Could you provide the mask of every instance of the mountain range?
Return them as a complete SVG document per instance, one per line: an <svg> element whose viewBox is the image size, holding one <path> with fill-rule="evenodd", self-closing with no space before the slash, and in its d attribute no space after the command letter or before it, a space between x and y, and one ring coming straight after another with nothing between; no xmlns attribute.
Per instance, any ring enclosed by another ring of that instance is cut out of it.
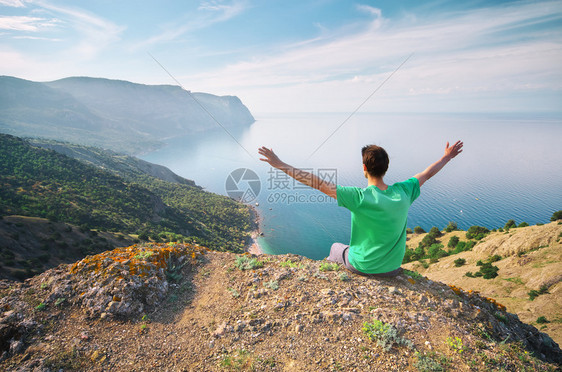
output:
<svg viewBox="0 0 562 372"><path fill-rule="evenodd" d="M17 136L50 138L79 144L95 146L132 154L150 151L162 145L164 140L216 128L220 126L234 130L248 126L255 121L247 107L236 96L217 96L205 93L193 93L173 85L144 85L125 81L86 77L72 77L50 82L35 82L8 76L0 76L0 131Z"/></svg>

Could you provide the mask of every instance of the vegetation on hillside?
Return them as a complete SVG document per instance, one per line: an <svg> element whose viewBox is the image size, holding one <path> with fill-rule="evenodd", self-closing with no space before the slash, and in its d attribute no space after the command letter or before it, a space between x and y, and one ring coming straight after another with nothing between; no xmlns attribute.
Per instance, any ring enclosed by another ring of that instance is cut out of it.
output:
<svg viewBox="0 0 562 372"><path fill-rule="evenodd" d="M444 234L434 225L427 234L420 226L416 226L412 232L416 234L426 234L418 244L417 248L406 247L403 264L419 260L426 269L430 264L437 262L441 258L460 253L464 251L470 251L476 244L487 236L491 231L485 227L474 225L469 228L465 234L467 241L461 241L458 236L452 236L447 243L447 249L439 239ZM494 268L490 267L491 262L485 265L478 273L467 273L468 276L481 276L487 278L493 278L495 273ZM508 231L512 228L522 228L530 225L525 222L518 224L513 219L509 219L503 227L498 230L494 229L492 231ZM443 231L450 232L458 230L456 222L450 222ZM553 212L553 214L549 221L556 221L562 218L562 211ZM457 266L461 266L465 264L458 260ZM411 229L408 234L412 233Z"/></svg>
<svg viewBox="0 0 562 372"><path fill-rule="evenodd" d="M246 241L246 236L240 236L239 230L248 231L252 228L248 207L223 196L202 191L194 182L179 176L164 167L146 162L137 158L91 147L48 140L33 140L32 143L55 150L60 153L64 153L79 160L111 172L130 183L147 189L160 197L164 203L180 210L189 211L191 217L200 223L191 226L195 233L187 240L197 242L217 250L227 250L236 251L242 249ZM147 229L141 229L138 239L145 240L151 239L155 241L176 241L185 239L176 233L166 232L155 233Z"/></svg>
<svg viewBox="0 0 562 372"><path fill-rule="evenodd" d="M420 260L423 264L427 265L429 264L423 260L429 260L430 263L437 262L440 258L472 249L477 242L472 240L464 241L460 241L458 237L454 236L450 238L447 244L447 250L441 242L437 240L444 234L436 227L432 227L428 233L421 240L416 248L406 247L403 263L406 263ZM456 229L456 224L450 222L447 228L452 231ZM467 239L471 239L472 236L467 233Z"/></svg>
<svg viewBox="0 0 562 372"><path fill-rule="evenodd" d="M170 183L145 174L131 175L125 179L112 173L81 162L50 150L36 148L20 138L0 134L0 215L11 215L15 214L47 218L52 221L60 221L90 229L137 234L158 241L173 239L200 243L213 249L241 252L248 238L252 223L250 208L229 198L203 191L198 187L187 184Z"/></svg>
<svg viewBox="0 0 562 372"><path fill-rule="evenodd" d="M130 181L138 177L151 176L165 181L187 185L196 186L195 182L184 178L174 173L166 167L148 162L135 157L105 149L71 143L67 142L41 138L31 138L28 142L34 146L49 149L83 162L111 172L118 176Z"/></svg>
<svg viewBox="0 0 562 372"><path fill-rule="evenodd" d="M23 280L64 263L72 263L88 255L93 255L122 246L132 245L136 241L135 237L120 233L101 232L60 222L55 223L42 218L32 217L11 216L0 218L0 279L10 279Z"/></svg>

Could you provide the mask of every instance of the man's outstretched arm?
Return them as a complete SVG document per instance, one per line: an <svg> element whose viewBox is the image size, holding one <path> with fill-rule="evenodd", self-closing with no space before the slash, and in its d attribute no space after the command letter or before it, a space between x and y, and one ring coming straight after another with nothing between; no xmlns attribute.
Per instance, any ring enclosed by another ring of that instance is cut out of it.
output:
<svg viewBox="0 0 562 372"><path fill-rule="evenodd" d="M289 165L280 160L279 158L272 150L262 146L257 152L266 158L260 158L260 160L268 163L273 167L282 171L296 180L308 186L316 189L337 200L337 187L335 184L324 181L315 175L311 173L304 171Z"/></svg>
<svg viewBox="0 0 562 372"><path fill-rule="evenodd" d="M463 142L458 140L453 146L449 147L449 142L447 142L444 154L439 160L428 167L422 172L415 175L414 177L418 179L420 187L428 180L436 174L452 159L462 152Z"/></svg>

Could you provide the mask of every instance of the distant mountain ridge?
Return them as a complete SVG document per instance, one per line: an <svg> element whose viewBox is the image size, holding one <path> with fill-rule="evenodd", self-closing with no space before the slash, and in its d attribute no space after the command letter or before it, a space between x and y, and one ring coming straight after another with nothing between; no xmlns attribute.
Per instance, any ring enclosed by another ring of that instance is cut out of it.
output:
<svg viewBox="0 0 562 372"><path fill-rule="evenodd" d="M42 137L101 147L121 152L134 153L149 151L161 145L163 139L180 136L216 128L218 124L199 105L194 98L223 126L229 128L242 128L252 124L255 120L246 106L236 96L217 96L209 94L188 92L177 86L167 85L145 85L125 81L86 77L71 77L51 82L42 83L6 76L0 76L0 131L17 136Z"/></svg>

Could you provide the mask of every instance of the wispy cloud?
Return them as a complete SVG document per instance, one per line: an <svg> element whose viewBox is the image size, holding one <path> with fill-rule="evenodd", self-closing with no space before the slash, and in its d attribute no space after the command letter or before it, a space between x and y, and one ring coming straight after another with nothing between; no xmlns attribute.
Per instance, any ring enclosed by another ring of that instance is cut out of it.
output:
<svg viewBox="0 0 562 372"><path fill-rule="evenodd" d="M63 40L59 38L42 37L38 36L33 36L19 35L17 36L13 36L13 39L18 39L37 40L44 41L59 42Z"/></svg>
<svg viewBox="0 0 562 372"><path fill-rule="evenodd" d="M25 31L36 32L44 30L46 28L50 28L55 26L58 22L54 19L50 19L34 17L24 16L0 16L0 29L6 30L17 31Z"/></svg>
<svg viewBox="0 0 562 372"><path fill-rule="evenodd" d="M109 45L120 40L120 34L124 31L125 27L117 25L110 21L84 10L77 8L59 6L47 1L36 1L35 4L57 15L62 21L66 27L73 31L72 35L77 37L75 44L71 49L71 53L76 53L83 58L89 59L92 58Z"/></svg>
<svg viewBox="0 0 562 372"><path fill-rule="evenodd" d="M298 9L316 9L333 12L331 5L289 6L277 15L279 9L251 0L177 2L174 11L156 7L139 10L140 20L134 14L115 17L109 8L92 7L88 10L56 0L0 0L0 6L13 6L0 19L0 68L6 73L42 80L63 77L72 74L112 77L148 83L163 83L162 76L146 56L146 50L167 56L162 61L187 88L219 94L237 94L254 111L349 111L364 99L413 51L415 55L384 86L364 108L382 107L386 110L442 109L467 107L472 101L492 106L500 95L507 106L513 97L534 94L536 98L550 95L552 102L562 94L562 29L556 25L562 23L562 2L558 0L523 0L508 2L470 2L472 6L448 0L436 0L402 11L399 6L377 1L381 8L363 4L347 5L341 18L334 22L333 13L309 17L299 12L295 26L276 21L269 24L267 17L290 17ZM288 26L293 32L285 36ZM118 22L126 22L128 29ZM255 21L256 29L249 27ZM41 40L58 42L50 44Z"/></svg>
<svg viewBox="0 0 562 372"><path fill-rule="evenodd" d="M24 0L0 0L0 6L17 7L15 8L21 7L25 7Z"/></svg>
<svg viewBox="0 0 562 372"><path fill-rule="evenodd" d="M203 1L200 5L198 9L203 10L215 12L219 15L218 21L225 20L232 18L236 16L242 12L247 6L246 1L216 1Z"/></svg>
<svg viewBox="0 0 562 372"><path fill-rule="evenodd" d="M175 21L163 26L163 31L158 34L151 37L146 40L134 45L131 49L136 50L148 47L155 44L172 41L184 35L194 31L210 27L218 23L227 21L242 13L248 6L247 1L242 0L234 0L232 1L205 1L200 4L196 13L185 14L180 20Z"/></svg>
<svg viewBox="0 0 562 372"><path fill-rule="evenodd" d="M332 39L321 39L265 56L255 56L250 60L230 65L217 71L184 77L195 84L212 89L247 92L249 97L261 89L281 88L276 92L286 92L287 106L303 107L302 95L312 93L327 97L327 87L331 93L339 92L342 97L358 102L373 84L381 81L410 53L415 52L415 56L386 87L382 95L450 96L481 92L505 91L511 93L518 91L537 89L561 89L562 73L559 66L562 61L562 30L550 30L548 34L539 26L549 22L562 20L562 2L552 1L538 4L521 2L508 5L441 15L438 19L418 19L388 20L375 8L360 6L361 10L373 15L372 21L360 31Z"/></svg>
<svg viewBox="0 0 562 372"><path fill-rule="evenodd" d="M359 10L370 14L377 17L377 18L382 16L382 12L381 9L377 8L371 6L358 4L356 7Z"/></svg>

